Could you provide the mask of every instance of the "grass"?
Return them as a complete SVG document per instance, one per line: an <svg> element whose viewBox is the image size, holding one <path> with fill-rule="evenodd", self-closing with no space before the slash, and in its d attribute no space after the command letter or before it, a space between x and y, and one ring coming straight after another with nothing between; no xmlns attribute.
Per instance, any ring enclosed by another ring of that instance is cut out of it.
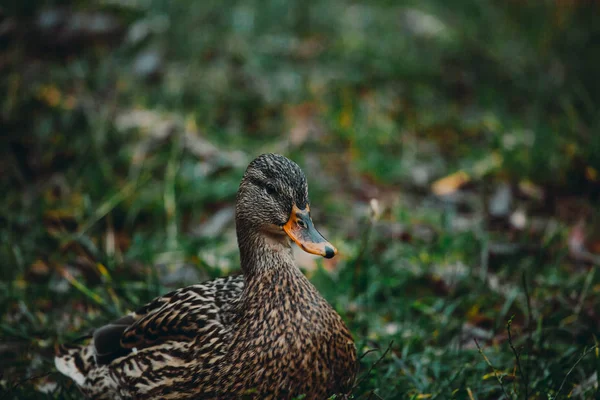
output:
<svg viewBox="0 0 600 400"><path fill-rule="evenodd" d="M520 399L597 398L600 367L597 344L600 279L597 273L600 146L597 111L600 97L595 68L600 57L591 45L598 34L594 5L565 2L527 4L463 0L449 7L442 2L291 1L151 2L71 2L61 10L86 12L87 23L67 31L72 14L52 14L54 1L0 7L1 90L0 186L4 195L0 200L0 398L81 398L72 384L53 369L53 345L73 339L172 288L231 273L239 261L229 214L244 166L259 152L282 152L299 163L308 174L315 223L341 251L332 261L299 259L305 272L351 327L361 355L361 372L353 397L361 399ZM51 21L58 15L59 25L35 27L35 21Z"/></svg>

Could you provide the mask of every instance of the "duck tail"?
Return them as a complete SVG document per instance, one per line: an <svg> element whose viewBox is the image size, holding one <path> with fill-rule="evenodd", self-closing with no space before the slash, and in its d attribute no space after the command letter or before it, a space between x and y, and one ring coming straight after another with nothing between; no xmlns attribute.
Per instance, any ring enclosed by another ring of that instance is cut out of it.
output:
<svg viewBox="0 0 600 400"><path fill-rule="evenodd" d="M55 355L55 365L58 371L69 377L79 386L84 386L85 380L89 373L96 365L92 347L88 344L82 345L67 344L57 345Z"/></svg>

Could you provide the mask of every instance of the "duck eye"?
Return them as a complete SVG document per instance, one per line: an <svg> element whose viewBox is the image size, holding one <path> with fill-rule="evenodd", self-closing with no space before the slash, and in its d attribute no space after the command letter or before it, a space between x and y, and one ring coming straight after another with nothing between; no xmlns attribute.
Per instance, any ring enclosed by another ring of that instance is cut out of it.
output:
<svg viewBox="0 0 600 400"><path fill-rule="evenodd" d="M265 189L268 195L272 196L276 194L277 192L275 187L271 184L267 184L265 187Z"/></svg>

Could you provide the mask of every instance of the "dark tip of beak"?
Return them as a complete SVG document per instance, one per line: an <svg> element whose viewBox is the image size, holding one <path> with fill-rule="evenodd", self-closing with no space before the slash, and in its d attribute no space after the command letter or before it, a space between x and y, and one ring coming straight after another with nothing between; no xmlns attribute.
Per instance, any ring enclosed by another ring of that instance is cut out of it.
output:
<svg viewBox="0 0 600 400"><path fill-rule="evenodd" d="M333 258L335 254L334 250L330 247L329 246L325 246L325 258Z"/></svg>

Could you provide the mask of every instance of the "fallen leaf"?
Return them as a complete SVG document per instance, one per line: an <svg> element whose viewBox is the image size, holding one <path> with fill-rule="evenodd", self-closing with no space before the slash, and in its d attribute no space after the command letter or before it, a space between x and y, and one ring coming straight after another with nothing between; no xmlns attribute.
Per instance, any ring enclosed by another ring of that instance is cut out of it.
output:
<svg viewBox="0 0 600 400"><path fill-rule="evenodd" d="M522 193L528 197L532 198L536 200L543 200L545 196L544 190L540 187L528 180L523 181L519 182L518 187L521 193Z"/></svg>
<svg viewBox="0 0 600 400"><path fill-rule="evenodd" d="M465 184L470 181L470 177L466 172L461 170L438 180L433 183L431 187L433 193L438 196L443 196L451 194L455 192L459 189Z"/></svg>

